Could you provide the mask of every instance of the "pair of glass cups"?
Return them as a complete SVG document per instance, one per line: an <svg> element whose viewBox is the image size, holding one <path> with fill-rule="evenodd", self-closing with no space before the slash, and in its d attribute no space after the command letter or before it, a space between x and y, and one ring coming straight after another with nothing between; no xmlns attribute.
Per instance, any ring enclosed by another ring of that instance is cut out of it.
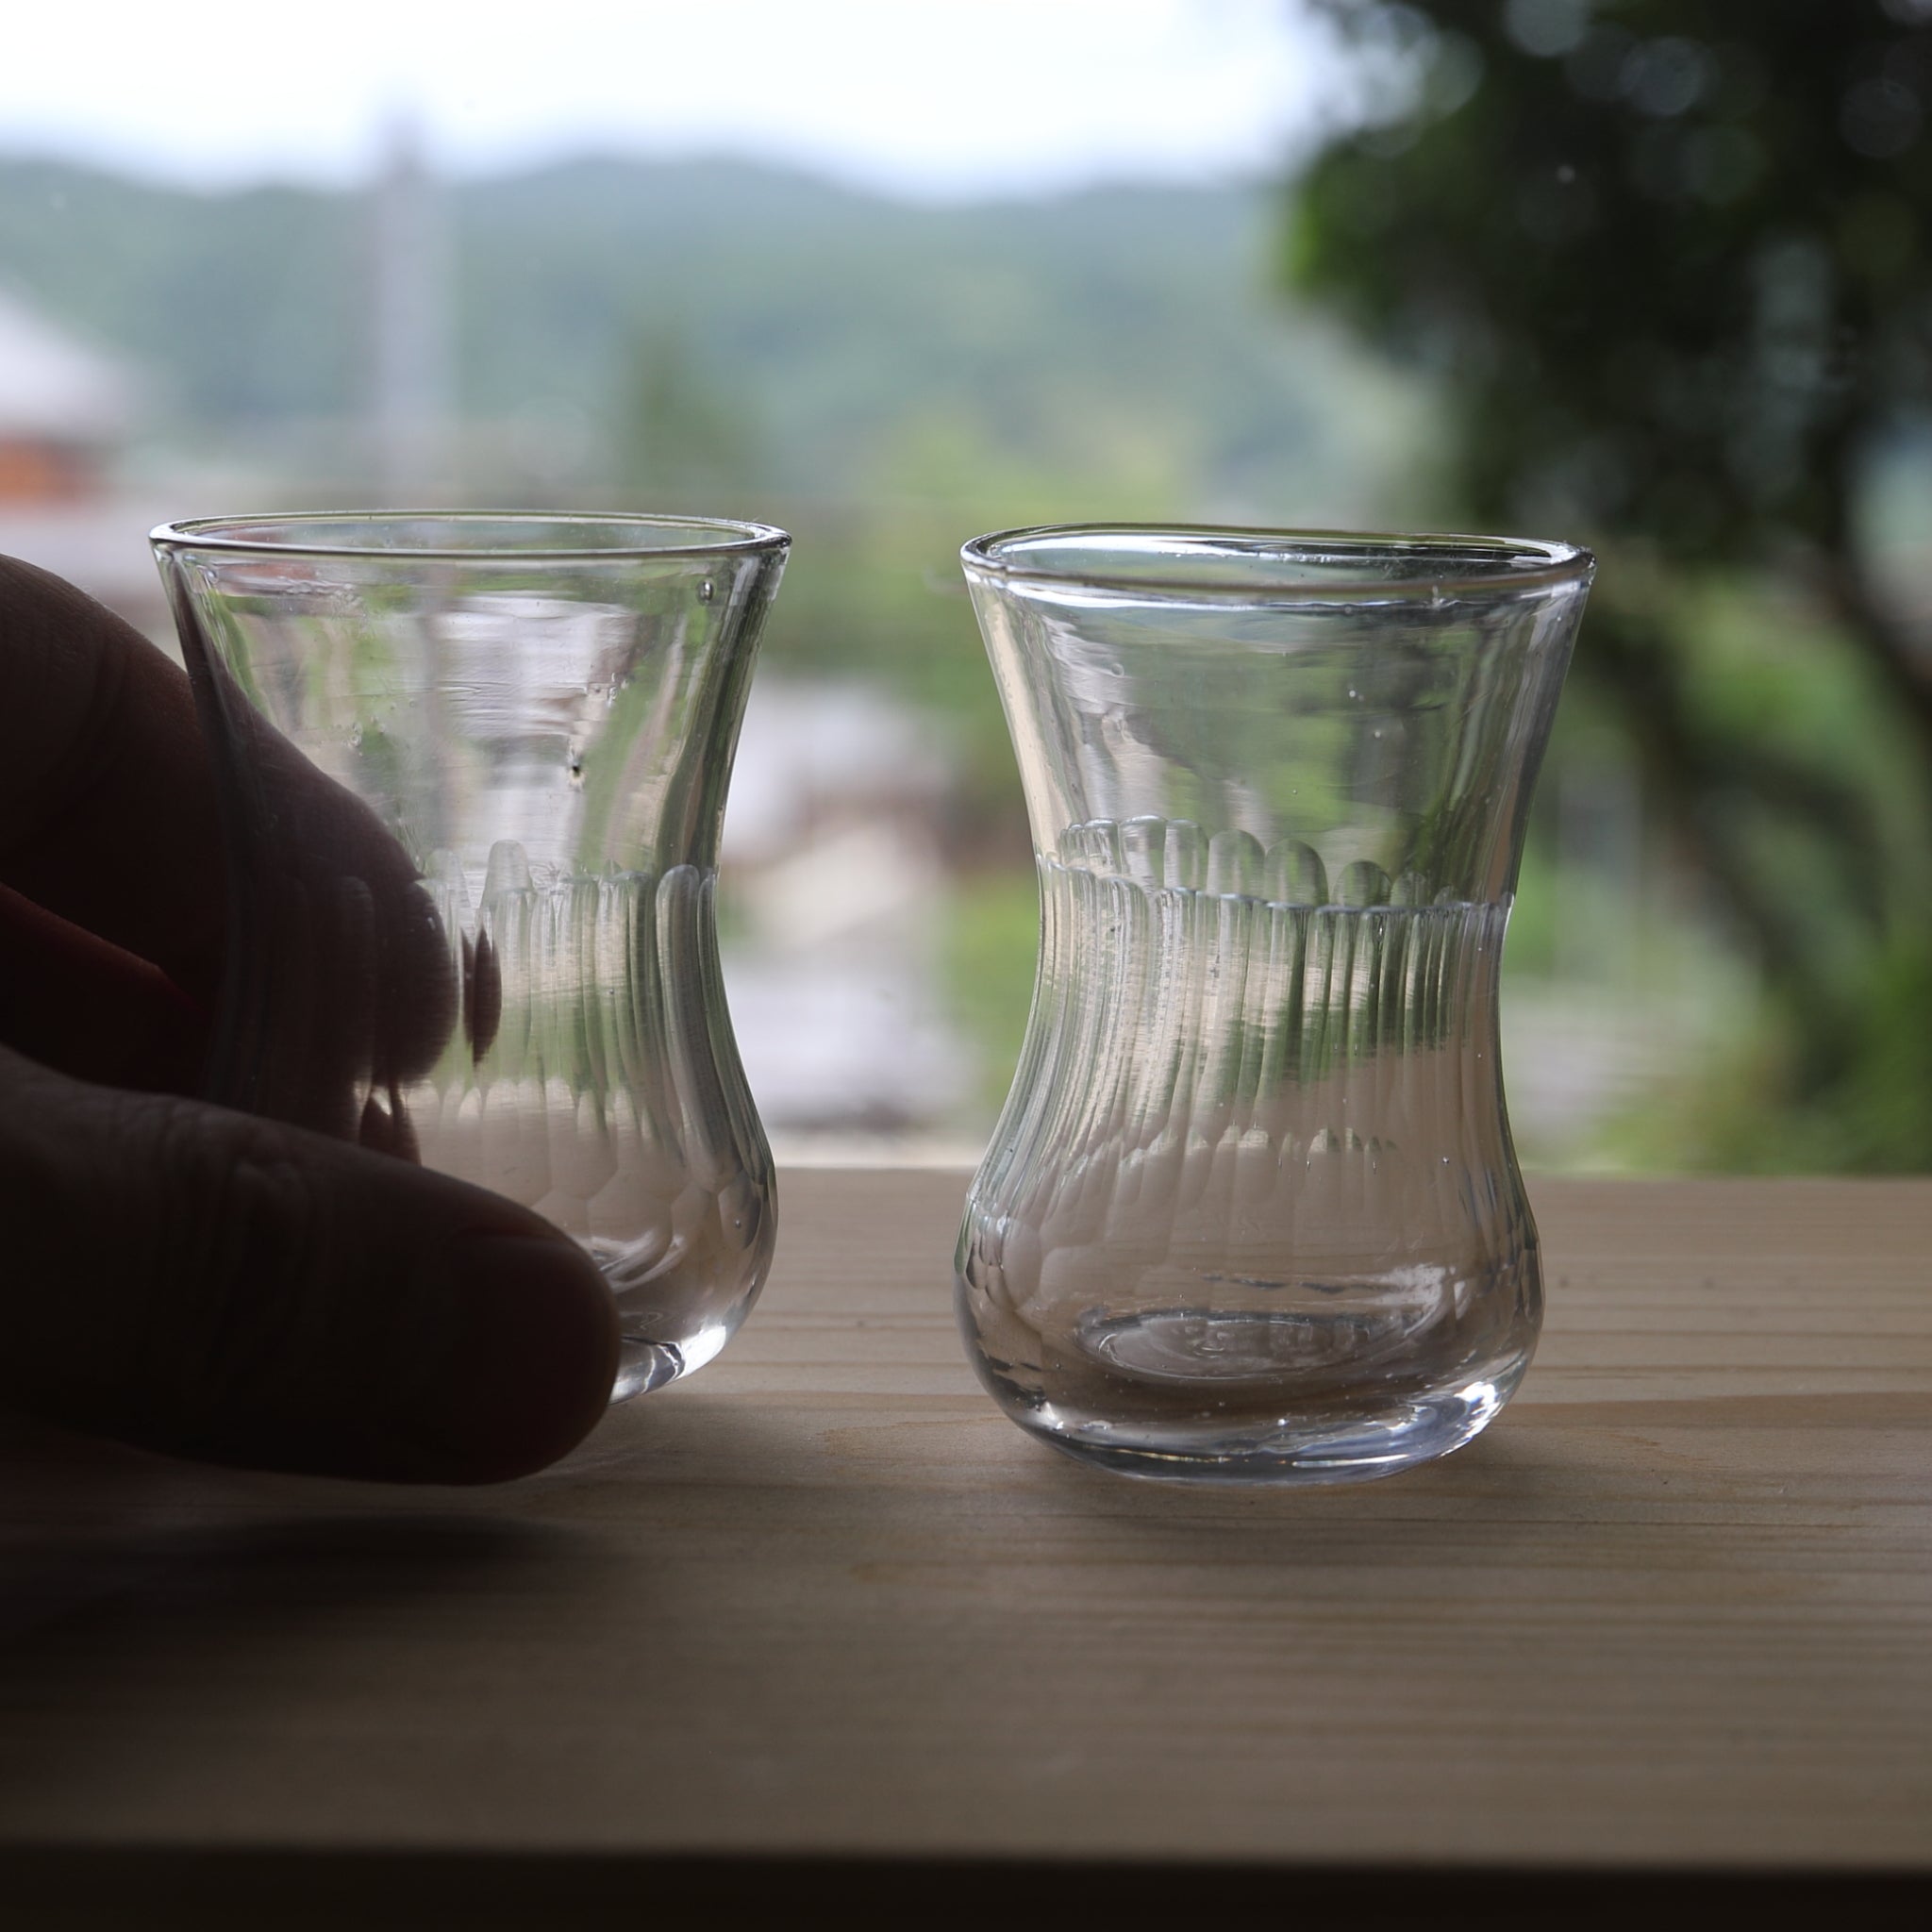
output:
<svg viewBox="0 0 1932 1932"><path fill-rule="evenodd" d="M1507 1132L1497 1052L1497 973L1530 794L1593 565L1574 546L1506 540L1076 526L990 535L965 546L964 567L1018 753L1041 877L1041 938L1034 1003L1012 1093L969 1194L956 1261L957 1309L978 1374L1016 1422L1058 1448L1127 1473L1241 1481L1333 1481L1386 1474L1459 1446L1497 1413L1526 1368L1541 1316L1536 1238ZM773 1167L727 1021L714 924L715 859L740 719L790 539L761 525L666 517L396 512L197 521L154 533L220 784L230 883L230 941L207 1097L429 1164L534 1208L589 1246L616 1293L625 1341L614 1400L660 1387L715 1357L756 1299L774 1246Z"/></svg>

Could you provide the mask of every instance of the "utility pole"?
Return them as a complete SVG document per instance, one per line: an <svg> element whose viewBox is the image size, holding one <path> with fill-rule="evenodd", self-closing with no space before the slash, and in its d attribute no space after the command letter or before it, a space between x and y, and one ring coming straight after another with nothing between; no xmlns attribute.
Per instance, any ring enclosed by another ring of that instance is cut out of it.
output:
<svg viewBox="0 0 1932 1932"><path fill-rule="evenodd" d="M371 240L370 440L376 487L391 507L416 507L446 485L451 380L451 324L449 295L449 241L441 188L425 163L416 122L403 114L389 124L370 196Z"/></svg>

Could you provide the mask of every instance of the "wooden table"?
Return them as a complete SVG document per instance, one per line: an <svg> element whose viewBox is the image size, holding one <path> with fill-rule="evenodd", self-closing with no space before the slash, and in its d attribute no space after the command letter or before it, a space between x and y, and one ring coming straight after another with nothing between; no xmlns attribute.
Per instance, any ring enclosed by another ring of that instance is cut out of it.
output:
<svg viewBox="0 0 1932 1932"><path fill-rule="evenodd" d="M1547 1339L1522 1394L1484 1439L1443 1463L1376 1485L1319 1492L1191 1491L1098 1474L1025 1440L976 1389L952 1327L947 1265L962 1175L794 1172L784 1178L780 1261L748 1329L704 1374L617 1412L566 1466L501 1491L404 1492L192 1469L10 1424L0 1451L7 1642L0 1656L0 1892L20 1924L603 1924L712 1920L724 1905L951 1905L993 1916L1105 1908L1109 1924L1223 1907L1368 1925L1414 1915L1605 1924L1685 1889L1859 1898L1867 1924L1923 1923L1932 1857L1932 1182L1546 1183L1535 1189L1550 1275Z"/></svg>

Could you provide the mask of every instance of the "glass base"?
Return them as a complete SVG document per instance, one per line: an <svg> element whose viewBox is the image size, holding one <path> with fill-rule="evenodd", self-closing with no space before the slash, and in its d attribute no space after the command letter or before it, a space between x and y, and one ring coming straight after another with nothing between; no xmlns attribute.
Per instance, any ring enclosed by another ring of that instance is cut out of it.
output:
<svg viewBox="0 0 1932 1932"><path fill-rule="evenodd" d="M678 1341L656 1340L625 1330L622 1337L619 1369L610 1398L612 1406L653 1391L691 1374L714 1358L729 1340L737 1324L718 1323L703 1328Z"/></svg>
<svg viewBox="0 0 1932 1932"><path fill-rule="evenodd" d="M1378 1413L1303 1419L1281 1417L1259 1428L1252 1424L1232 1430L1211 1423L1124 1424L1068 1414L1050 1403L1013 1415L1028 1433L1077 1460L1144 1479L1230 1485L1310 1486L1373 1481L1443 1456L1468 1443L1498 1415L1520 1380L1525 1361L1506 1377L1474 1381L1457 1389L1407 1399Z"/></svg>

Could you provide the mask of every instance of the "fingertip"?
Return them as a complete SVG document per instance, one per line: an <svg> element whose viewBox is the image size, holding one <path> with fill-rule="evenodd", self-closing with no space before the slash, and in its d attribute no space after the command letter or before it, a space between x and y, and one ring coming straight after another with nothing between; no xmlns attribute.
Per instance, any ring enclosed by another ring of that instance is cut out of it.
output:
<svg viewBox="0 0 1932 1932"><path fill-rule="evenodd" d="M175 1455L258 1469L398 1482L486 1483L525 1474L567 1454L607 1411L621 1346L615 1300L587 1251L529 1209L405 1161L194 1102L125 1093L65 1077L0 1049L0 1216L12 1215L8 1278L0 1289L0 1396L45 1417Z"/></svg>
<svg viewBox="0 0 1932 1932"><path fill-rule="evenodd" d="M487 1232L458 1238L448 1253L453 1324L447 1369L413 1413L394 1419L394 1440L407 1440L418 1453L417 1466L397 1472L408 1479L471 1484L508 1480L545 1467L576 1447L607 1411L618 1367L620 1338L615 1301L590 1255L566 1236Z"/></svg>

